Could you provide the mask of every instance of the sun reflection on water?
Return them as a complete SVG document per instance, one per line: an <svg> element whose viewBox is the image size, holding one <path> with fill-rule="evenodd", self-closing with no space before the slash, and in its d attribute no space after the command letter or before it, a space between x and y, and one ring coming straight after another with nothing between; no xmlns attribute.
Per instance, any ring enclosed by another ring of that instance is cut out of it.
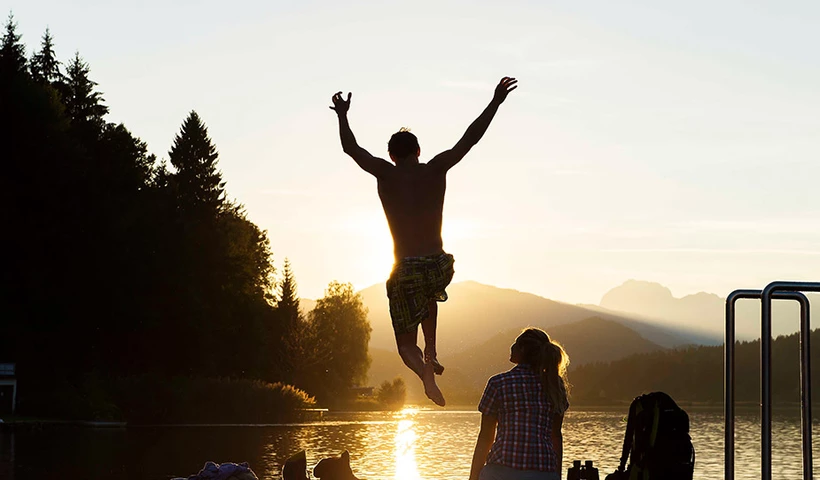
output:
<svg viewBox="0 0 820 480"><path fill-rule="evenodd" d="M418 471L416 460L415 452L417 436L415 428L415 422L412 417L419 411L413 408L406 408L398 413L397 417L402 418L398 421L395 439L395 480L420 480L421 477Z"/></svg>
<svg viewBox="0 0 820 480"><path fill-rule="evenodd" d="M413 416L415 416L418 412L419 414L419 409L415 407L406 407L399 411L397 415L400 417Z"/></svg>

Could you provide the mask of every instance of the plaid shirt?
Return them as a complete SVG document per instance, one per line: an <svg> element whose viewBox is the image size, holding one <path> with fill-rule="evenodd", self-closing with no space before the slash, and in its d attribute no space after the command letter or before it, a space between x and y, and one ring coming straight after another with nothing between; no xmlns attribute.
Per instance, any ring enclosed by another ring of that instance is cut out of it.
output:
<svg viewBox="0 0 820 480"><path fill-rule="evenodd" d="M555 412L555 408L545 395L539 378L528 365L516 365L513 369L490 378L478 407L480 413L497 416L498 420L495 440L488 455L487 464L498 464L520 470L530 470L556 472L559 468L556 454L551 443L552 424L551 417Z"/></svg>

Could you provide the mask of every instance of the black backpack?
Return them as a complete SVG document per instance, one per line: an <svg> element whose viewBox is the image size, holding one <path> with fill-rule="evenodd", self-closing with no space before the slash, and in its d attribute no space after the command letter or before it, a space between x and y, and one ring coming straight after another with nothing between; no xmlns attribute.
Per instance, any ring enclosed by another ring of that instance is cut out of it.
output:
<svg viewBox="0 0 820 480"><path fill-rule="evenodd" d="M689 418L687 413L679 407L670 396L662 392L652 392L635 398L630 407L620 466L613 474L607 476L606 480L692 480L695 461L695 453L689 434ZM625 466L629 458L629 467Z"/></svg>

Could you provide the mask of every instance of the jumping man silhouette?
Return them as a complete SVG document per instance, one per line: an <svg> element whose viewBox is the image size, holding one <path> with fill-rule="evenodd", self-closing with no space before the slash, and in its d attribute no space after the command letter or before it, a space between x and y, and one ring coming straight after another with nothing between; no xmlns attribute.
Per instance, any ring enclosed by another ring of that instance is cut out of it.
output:
<svg viewBox="0 0 820 480"><path fill-rule="evenodd" d="M445 289L453 278L453 256L444 252L441 231L447 171L458 163L485 133L498 108L512 90L517 88L517 79L504 76L495 89L492 100L452 149L440 153L426 163L419 162L420 148L416 136L404 129L394 134L388 142L388 151L392 164L383 159L375 157L357 143L346 116L350 106L351 93L344 99L340 91L333 96L331 109L337 113L341 143L344 151L365 171L377 178L377 188L393 240L395 263L387 285L391 316L399 353L405 364L422 380L426 395L438 405L445 406L445 399L435 382L435 374L441 374L445 368L437 361L436 342L437 302L447 300ZM417 332L421 323L425 344L423 355L417 343Z"/></svg>

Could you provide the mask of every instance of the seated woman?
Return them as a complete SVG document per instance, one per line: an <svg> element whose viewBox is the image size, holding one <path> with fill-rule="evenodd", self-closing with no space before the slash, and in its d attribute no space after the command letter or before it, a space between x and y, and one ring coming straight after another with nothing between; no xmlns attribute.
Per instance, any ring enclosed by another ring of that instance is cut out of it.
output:
<svg viewBox="0 0 820 480"><path fill-rule="evenodd" d="M547 333L537 328L527 328L517 338L511 348L510 361L516 365L510 371L490 377L478 408L482 413L481 426L475 448L469 480L561 480L563 446L561 430L564 412L568 409L568 384L566 374L569 358L559 343L551 340Z"/></svg>

